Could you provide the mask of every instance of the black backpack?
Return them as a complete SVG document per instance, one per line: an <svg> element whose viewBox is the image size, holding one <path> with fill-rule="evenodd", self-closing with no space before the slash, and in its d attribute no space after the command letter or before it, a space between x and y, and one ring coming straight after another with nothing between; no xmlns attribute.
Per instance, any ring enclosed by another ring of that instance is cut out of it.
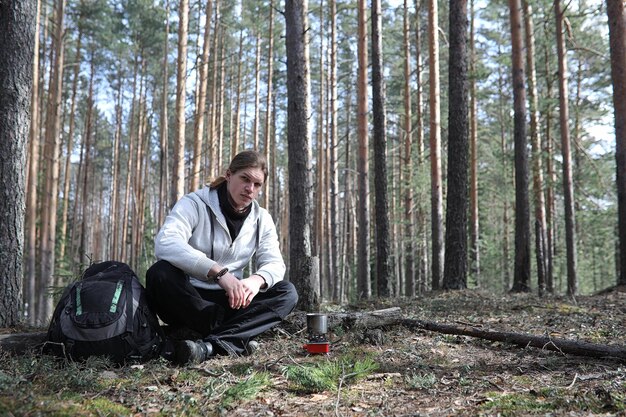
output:
<svg viewBox="0 0 626 417"><path fill-rule="evenodd" d="M108 356L114 362L119 364L129 361L144 361L157 357L160 352L164 337L155 314L149 310L144 289L133 270L126 264L119 262L107 261L91 265L84 273L82 279L67 286L54 312L48 331L45 350L50 353L76 360L82 360L92 356Z"/></svg>

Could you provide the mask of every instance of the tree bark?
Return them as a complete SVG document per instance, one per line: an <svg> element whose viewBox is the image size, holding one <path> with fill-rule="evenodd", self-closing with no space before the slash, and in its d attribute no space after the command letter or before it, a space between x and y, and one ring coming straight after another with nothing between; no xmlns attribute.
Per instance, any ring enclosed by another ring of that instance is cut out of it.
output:
<svg viewBox="0 0 626 417"><path fill-rule="evenodd" d="M371 297L370 267L370 250L369 189L368 130L367 70L368 66L366 0L358 0L358 29L357 52L358 61L357 78L357 111L358 141L359 145L358 152L358 164L357 168L358 176L358 214L357 269L357 299L367 299Z"/></svg>
<svg viewBox="0 0 626 417"><path fill-rule="evenodd" d="M543 186L542 149L539 128L539 109L535 62L535 43L533 17L533 12L528 0L523 0L526 41L526 59L528 70L528 80L530 120L530 133L532 149L533 167L533 188L534 202L535 246L537 272L538 292L541 297L546 289L546 274L547 268L545 251L546 247L546 225L545 202Z"/></svg>
<svg viewBox="0 0 626 417"><path fill-rule="evenodd" d="M202 54L200 58L199 82L197 106L195 114L194 129L194 147L193 162L191 172L191 190L197 190L200 186L201 175L203 171L201 165L204 153L203 148L205 126L208 77L211 25L212 7L213 3L212 0L207 0L206 7L203 45Z"/></svg>
<svg viewBox="0 0 626 417"><path fill-rule="evenodd" d="M333 287L332 290L332 300L336 302L340 301L341 297L341 281L342 277L339 272L339 220L338 216L339 206L338 150L338 136L337 95L337 13L336 0L329 0L330 14L330 30L331 34L330 45L329 86L329 119L330 127L329 131L330 171L330 247L331 263L334 267L335 271L332 278Z"/></svg>
<svg viewBox="0 0 626 417"><path fill-rule="evenodd" d="M185 128L186 124L185 117L186 88L187 66L187 46L189 5L188 0L180 0L179 11L178 46L177 69L176 96L176 112L174 154L173 157L174 163L170 201L170 206L172 206L184 195L185 189L184 181L185 177Z"/></svg>
<svg viewBox="0 0 626 417"><path fill-rule="evenodd" d="M0 261L3 270L0 280L0 327L16 326L20 319L22 293L24 236L26 143L28 139L31 104L31 90L33 82L33 65L36 1L7 1L0 3L0 61L2 65L0 71L0 136L0 179L4 194L0 201Z"/></svg>
<svg viewBox="0 0 626 417"><path fill-rule="evenodd" d="M469 117L470 121L469 133L470 193L470 227L469 272L474 284L480 287L480 237L479 216L478 193L478 104L476 80L478 76L476 69L475 36L475 13L474 0L471 0L470 22L469 59L470 89L469 93L470 97Z"/></svg>
<svg viewBox="0 0 626 417"><path fill-rule="evenodd" d="M448 145L448 184L446 218L445 259L443 283L443 288L447 290L455 290L467 288L467 215L469 207L468 183L469 153L467 66L467 0L451 0L450 5L450 13L449 17L450 31L449 87L450 91L448 123L449 132Z"/></svg>
<svg viewBox="0 0 626 417"><path fill-rule="evenodd" d="M307 0L285 0L287 66L288 122L287 120L289 192L289 274L299 293L299 308L308 311L316 311L319 307L319 293L317 292L314 261L311 252L311 225L312 179L310 131L309 124L310 102L310 80L308 42Z"/></svg>
<svg viewBox="0 0 626 417"><path fill-rule="evenodd" d="M432 264L431 270L432 274L431 287L434 291L440 288L444 261L443 228L443 204L441 150L441 133L439 65L438 5L438 0L430 0L429 5L429 12L428 16L429 24L428 30L430 39L429 46L429 73L430 93L429 97L430 117L430 153L431 175L431 198Z"/></svg>
<svg viewBox="0 0 626 417"><path fill-rule="evenodd" d="M55 249L56 235L59 176L59 160L60 146L64 57L64 26L65 0L56 1L54 45L54 60L52 66L52 75L50 83L50 89L46 127L46 144L44 154L46 158L45 190L42 206L47 208L43 211L41 235L41 271L38 291L39 295L38 302L38 323L46 322L52 309L52 299L45 296L46 290L54 281L56 261L56 253Z"/></svg>
<svg viewBox="0 0 626 417"><path fill-rule="evenodd" d="M609 21L609 29L611 60L611 71L613 86L614 120L616 143L616 159L617 181L618 209L619 260L619 275L617 279L617 285L626 285L626 9L622 0L607 0L607 13Z"/></svg>
<svg viewBox="0 0 626 417"><path fill-rule="evenodd" d="M412 133L411 84L410 48L409 37L409 21L408 0L404 0L403 11L403 42L404 58L403 62L404 76L404 87L403 91L404 111L403 125L404 143L404 153L403 164L401 167L400 176L402 187L404 191L404 229L403 244L405 296L411 297L415 295L415 274L413 250L414 233L413 214L413 198Z"/></svg>
<svg viewBox="0 0 626 417"><path fill-rule="evenodd" d="M375 197L376 250L376 271L377 293L378 297L387 297L391 295L390 279L391 274L390 257L389 212L387 194L387 163L386 110L383 80L382 37L381 0L372 0L372 96L374 155Z"/></svg>
<svg viewBox="0 0 626 417"><path fill-rule="evenodd" d="M567 253L567 295L571 297L575 296L577 292L577 263L576 244L574 198L574 193L572 175L572 168L571 149L569 129L568 82L565 41L563 34L563 26L564 12L561 8L561 4L560 0L555 0L554 5L556 24L557 52L559 65L559 113L562 157L563 163L563 178L565 221L566 247Z"/></svg>
<svg viewBox="0 0 626 417"><path fill-rule="evenodd" d="M526 97L523 52L521 0L509 0L510 18L512 45L512 71L514 106L514 121L515 185L515 257L514 280L512 291L517 292L523 292L530 291L530 223L529 216L528 163L526 129Z"/></svg>

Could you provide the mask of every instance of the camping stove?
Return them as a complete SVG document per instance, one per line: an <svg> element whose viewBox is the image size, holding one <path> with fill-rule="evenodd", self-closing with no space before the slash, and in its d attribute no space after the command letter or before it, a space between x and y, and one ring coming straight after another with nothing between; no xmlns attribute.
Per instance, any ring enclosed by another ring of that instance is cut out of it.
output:
<svg viewBox="0 0 626 417"><path fill-rule="evenodd" d="M308 353L315 354L329 353L329 343L326 338L327 328L327 316L323 314L309 313L307 316L308 343L303 346Z"/></svg>

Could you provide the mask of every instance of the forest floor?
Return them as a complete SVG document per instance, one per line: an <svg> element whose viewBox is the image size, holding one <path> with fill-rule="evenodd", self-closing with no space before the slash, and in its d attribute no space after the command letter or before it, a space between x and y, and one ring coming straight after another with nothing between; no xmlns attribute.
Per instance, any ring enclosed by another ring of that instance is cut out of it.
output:
<svg viewBox="0 0 626 417"><path fill-rule="evenodd" d="M622 359L581 357L530 347L525 348L466 336L448 335L393 325L373 334L356 329L331 329L327 338L332 342L329 355L308 355L303 348L307 331L290 319L261 338L261 349L248 357L217 357L197 366L175 367L160 359L145 364L115 367L102 360L73 363L32 352L16 356L0 351L0 416L168 416L191 415L264 416L495 416L544 415L557 416L626 415L626 361ZM411 300L396 300L364 306L352 306L351 310L374 310L393 306L401 307L402 317L451 324L471 324L485 329L556 337L612 345L626 345L626 293L617 291L573 300L553 297L540 298L530 294L495 296L477 290L430 294Z"/></svg>

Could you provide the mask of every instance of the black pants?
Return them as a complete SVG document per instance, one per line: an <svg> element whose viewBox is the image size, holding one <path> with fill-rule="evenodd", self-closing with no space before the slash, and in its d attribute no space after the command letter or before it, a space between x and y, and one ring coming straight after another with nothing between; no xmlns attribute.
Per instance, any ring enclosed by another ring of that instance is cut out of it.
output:
<svg viewBox="0 0 626 417"><path fill-rule="evenodd" d="M279 323L293 310L298 300L298 296L294 286L290 282L280 281L265 292L259 292L246 309L230 309L225 291L200 289L192 286L187 275L183 271L166 261L158 261L146 272L146 287L149 305L162 321L174 327L188 328L203 335L205 341L211 342L218 354L245 354L248 341Z"/></svg>

